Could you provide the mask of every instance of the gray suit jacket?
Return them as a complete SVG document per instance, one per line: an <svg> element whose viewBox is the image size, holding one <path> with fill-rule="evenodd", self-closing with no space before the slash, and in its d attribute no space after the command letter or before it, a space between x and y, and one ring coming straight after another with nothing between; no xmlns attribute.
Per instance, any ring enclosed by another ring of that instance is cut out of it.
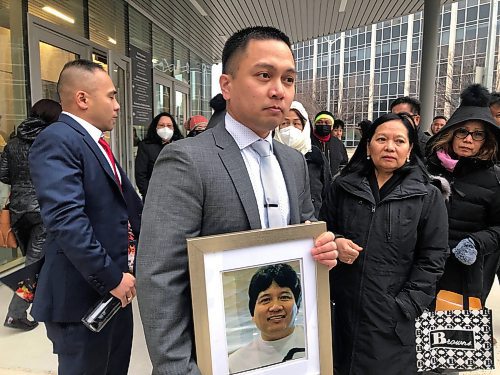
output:
<svg viewBox="0 0 500 375"><path fill-rule="evenodd" d="M153 365L153 374L183 375L200 373L195 361L194 342L186 238L219 234L261 228L258 208L249 175L237 144L222 123L195 137L172 143L163 149L155 165L146 198L137 256L137 284L139 305L148 348ZM273 147L284 176L290 201L290 225L314 219L314 208L312 204L306 163L301 153L275 141Z"/></svg>

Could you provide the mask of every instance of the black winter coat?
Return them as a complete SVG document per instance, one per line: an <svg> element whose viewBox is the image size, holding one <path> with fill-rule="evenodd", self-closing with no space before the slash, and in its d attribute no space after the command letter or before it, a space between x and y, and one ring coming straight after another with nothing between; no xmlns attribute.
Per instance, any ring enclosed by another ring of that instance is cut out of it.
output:
<svg viewBox="0 0 500 375"><path fill-rule="evenodd" d="M8 142L1 156L0 163L0 181L7 184L11 185L11 191L9 201L9 207L11 214L11 225L15 226L16 222L26 213L40 213L40 209L31 177L28 160L28 156L29 150L37 135L49 125L39 118L28 118L18 126L16 136Z"/></svg>
<svg viewBox="0 0 500 375"><path fill-rule="evenodd" d="M320 141L313 133L312 138L312 145L317 146L324 155L330 166L331 176L335 176L339 171L343 167L348 163L348 157L346 149L344 145L337 137L331 136L329 141L325 142Z"/></svg>
<svg viewBox="0 0 500 375"><path fill-rule="evenodd" d="M165 145L153 142L147 140L143 140L138 144L138 148L136 157L135 162L135 181L140 193L144 199L148 189L149 181L152 175L153 168L157 158L158 158L159 154Z"/></svg>
<svg viewBox="0 0 500 375"><path fill-rule="evenodd" d="M331 184L331 175L329 165L324 156L319 149L313 145L311 151L305 154L305 158L307 163L309 175L312 202L315 209L315 217L318 218L321 206L325 196L328 191Z"/></svg>
<svg viewBox="0 0 500 375"><path fill-rule="evenodd" d="M322 208L320 217L327 222L328 229L353 241L363 248L353 265L340 263L330 272L331 299L335 303L334 342L335 374L348 375L396 375L416 373L415 331L414 320L434 300L436 283L443 271L445 262L448 255L446 210L444 200L438 189L427 181L420 169L408 166L407 174L400 184L376 205L367 177L358 172L337 176Z"/></svg>
<svg viewBox="0 0 500 375"><path fill-rule="evenodd" d="M488 292L488 283L490 287L495 276L495 267L491 267L488 274L484 274L484 258L499 252L500 240L500 168L490 161L486 161L475 158L460 158L452 173L447 171L441 164L436 155L432 154L428 160L428 169L430 173L444 177L451 183L451 196L447 205L449 220L449 246L452 250L459 241L467 237L473 238L478 251L477 260L470 266L460 263L452 253L446 264L445 272L439 283L439 288L456 292L462 294L466 291L468 295L481 298L483 306Z"/></svg>

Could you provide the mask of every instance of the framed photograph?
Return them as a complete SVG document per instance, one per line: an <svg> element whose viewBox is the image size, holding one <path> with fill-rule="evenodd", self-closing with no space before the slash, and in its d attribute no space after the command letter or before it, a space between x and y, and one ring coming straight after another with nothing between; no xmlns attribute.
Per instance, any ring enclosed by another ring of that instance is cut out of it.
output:
<svg viewBox="0 0 500 375"><path fill-rule="evenodd" d="M328 268L313 259L310 252L317 236L326 231L326 223L319 222L274 229L258 230L197 238L188 240L188 250L196 348L198 365L203 375L240 374L248 375L333 374L333 366Z"/></svg>

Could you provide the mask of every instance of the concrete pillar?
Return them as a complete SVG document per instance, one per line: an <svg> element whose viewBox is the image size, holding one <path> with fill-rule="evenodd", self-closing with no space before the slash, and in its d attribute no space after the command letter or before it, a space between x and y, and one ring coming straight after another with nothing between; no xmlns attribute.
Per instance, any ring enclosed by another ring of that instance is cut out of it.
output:
<svg viewBox="0 0 500 375"><path fill-rule="evenodd" d="M413 31L414 15L412 14L408 16L408 21L407 23L408 27L406 48L405 67L404 95L405 96L410 96L410 84L411 80L416 80L418 81L417 77L411 77L411 62L413 47Z"/></svg>
<svg viewBox="0 0 500 375"><path fill-rule="evenodd" d="M340 119L343 115L342 110L343 90L344 86L343 84L344 76L344 61L345 55L344 57L345 49L345 32L341 32L340 46L339 57L340 64L339 69L339 75L338 79L339 81L338 88L339 88L337 108L337 117L338 115Z"/></svg>
<svg viewBox="0 0 500 375"><path fill-rule="evenodd" d="M489 36L487 42L487 48L485 66L483 84L488 90L493 91L497 88L493 86L494 65L496 44L497 26L498 4L498 0L491 0L489 19L490 17L489 26Z"/></svg>
<svg viewBox="0 0 500 375"><path fill-rule="evenodd" d="M425 0L424 5L424 22L422 46L422 54L419 99L422 105L421 112L420 131L426 131L431 123L434 113L436 70L436 65L438 50L439 17L441 9L440 1L432 0Z"/></svg>
<svg viewBox="0 0 500 375"><path fill-rule="evenodd" d="M313 55L312 68L313 74L312 81L313 83L312 88L313 92L312 90L313 101L317 100L316 99L317 76L317 72L318 48L318 39L314 39L313 44Z"/></svg>
<svg viewBox="0 0 500 375"><path fill-rule="evenodd" d="M369 86L368 109L368 114L367 119L373 122L373 114L374 100L375 70L376 48L376 24L371 25L371 40L370 44L371 48L370 47L371 52L370 59L370 71Z"/></svg>
<svg viewBox="0 0 500 375"><path fill-rule="evenodd" d="M453 64L455 56L456 33L457 25L458 3L454 2L451 6L451 20L450 22L448 57L445 90L444 97L445 97L444 110L444 116L449 118L451 114L455 109L451 107L451 101L452 95L454 67Z"/></svg>

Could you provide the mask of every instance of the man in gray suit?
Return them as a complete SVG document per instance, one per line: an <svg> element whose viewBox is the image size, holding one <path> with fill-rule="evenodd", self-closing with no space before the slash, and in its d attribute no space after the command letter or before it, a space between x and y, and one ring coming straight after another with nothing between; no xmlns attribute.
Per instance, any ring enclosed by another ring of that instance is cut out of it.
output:
<svg viewBox="0 0 500 375"><path fill-rule="evenodd" d="M268 27L252 27L238 32L227 40L223 53L223 73L220 79L222 93L227 102L227 113L222 123L196 137L176 142L164 148L156 163L146 199L137 258L137 286L140 310L154 374L184 375L200 373L196 364L186 244L186 238L263 228L273 226L264 199L265 193L259 172L260 157L252 147L256 142L268 142L271 146L271 163L274 169L276 201L283 225L301 223L314 220L306 163L302 154L278 142L273 142L271 131L280 124L294 97L296 73L290 42L287 36L278 30ZM327 231L316 239L315 247L311 251L313 258L331 268L336 265L337 252L333 234Z"/></svg>

